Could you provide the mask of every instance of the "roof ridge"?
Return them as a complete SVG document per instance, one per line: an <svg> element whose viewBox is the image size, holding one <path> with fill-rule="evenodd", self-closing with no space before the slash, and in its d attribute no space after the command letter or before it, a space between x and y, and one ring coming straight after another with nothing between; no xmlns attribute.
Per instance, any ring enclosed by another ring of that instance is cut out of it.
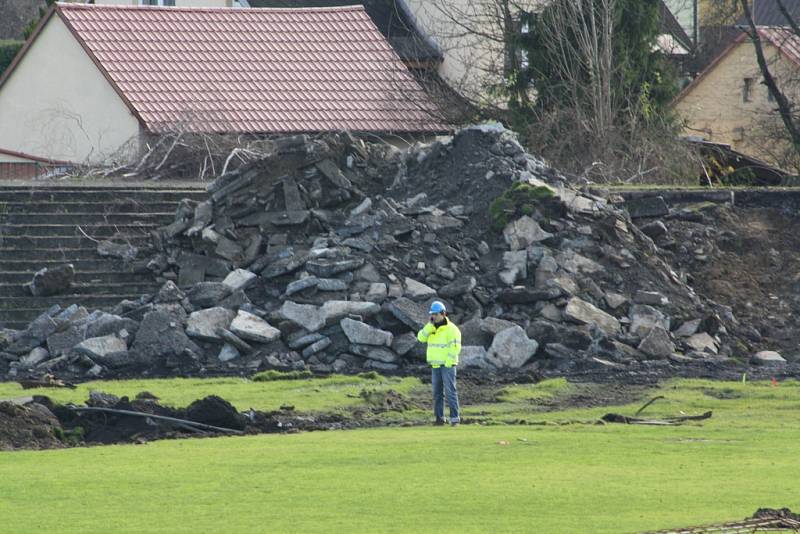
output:
<svg viewBox="0 0 800 534"><path fill-rule="evenodd" d="M143 10L177 12L240 12L244 13L263 12L288 12L292 13L301 12L348 12L355 11L362 12L366 11L364 4L356 4L348 6L314 7L251 8L239 7L210 7L188 6L157 6L133 5L88 4L69 2L56 2L57 9L76 10L117 11L132 11Z"/></svg>

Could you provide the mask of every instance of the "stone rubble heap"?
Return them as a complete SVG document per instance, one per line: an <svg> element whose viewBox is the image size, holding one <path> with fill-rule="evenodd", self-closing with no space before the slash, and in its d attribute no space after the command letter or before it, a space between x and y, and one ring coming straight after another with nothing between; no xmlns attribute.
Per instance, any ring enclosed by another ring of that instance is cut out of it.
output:
<svg viewBox="0 0 800 534"><path fill-rule="evenodd" d="M658 225L640 231L620 199L597 197L570 187L566 178L523 150L512 133L494 125L464 129L449 140L416 147L404 154L385 144L363 144L344 134L313 139L299 135L277 140L271 155L210 182L207 202L182 201L174 222L153 236L158 252L147 265L164 283L160 291L134 302L125 301L109 312L54 307L23 331L0 331L0 373L8 377L49 372L67 376L118 376L247 372L264 369L310 369L316 372L411 371L424 365L424 347L415 341L433 299L444 301L463 334L462 366L494 371L538 368L565 373L716 362L751 356L733 350L741 346L737 320L729 309L699 297L661 257L653 239ZM492 228L491 202L517 182L546 189L551 193L513 213L501 231ZM648 206L630 207L646 214Z"/></svg>

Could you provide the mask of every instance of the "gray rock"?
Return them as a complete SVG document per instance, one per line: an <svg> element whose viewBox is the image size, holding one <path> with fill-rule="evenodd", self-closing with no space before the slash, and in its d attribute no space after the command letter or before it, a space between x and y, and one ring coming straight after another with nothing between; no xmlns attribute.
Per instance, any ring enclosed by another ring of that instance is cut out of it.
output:
<svg viewBox="0 0 800 534"><path fill-rule="evenodd" d="M353 301L329 300L323 303L321 310L325 323L329 324L349 315L354 315L364 317L370 317L375 315L380 312L380 306L374 302Z"/></svg>
<svg viewBox="0 0 800 534"><path fill-rule="evenodd" d="M293 281L286 286L285 296L290 296L310 288L316 287L319 282L319 278L313 276L310 276Z"/></svg>
<svg viewBox="0 0 800 534"><path fill-rule="evenodd" d="M100 337L111 334L117 334L122 330L126 330L130 333L134 334L138 331L139 325L135 320L103 312L100 312L95 319L87 323L86 330L86 338L96 337Z"/></svg>
<svg viewBox="0 0 800 534"><path fill-rule="evenodd" d="M466 367L475 367L484 369L488 369L493 367L491 363L487 360L487 350L482 346L463 346L459 358L459 366L463 368Z"/></svg>
<svg viewBox="0 0 800 534"><path fill-rule="evenodd" d="M361 345L370 345L391 347L394 335L389 332L373 327L365 323L348 318L341 319L340 325L347 338L351 343Z"/></svg>
<svg viewBox="0 0 800 534"><path fill-rule="evenodd" d="M470 292L476 287L477 283L476 278L469 276L471 277L463 277L441 287L437 293L446 298L454 298Z"/></svg>
<svg viewBox="0 0 800 534"><path fill-rule="evenodd" d="M258 278L256 274L244 269L236 269L226 276L222 283L223 285L227 287L233 292L246 289L250 285Z"/></svg>
<svg viewBox="0 0 800 534"><path fill-rule="evenodd" d="M302 354L303 358L307 358L317 353L322 351L332 344L332 340L327 337L323 337L323 338L315 342L303 349Z"/></svg>
<svg viewBox="0 0 800 534"><path fill-rule="evenodd" d="M417 346L419 342L414 334L410 333L405 333L394 337L391 348L396 353L401 356L405 356Z"/></svg>
<svg viewBox="0 0 800 534"><path fill-rule="evenodd" d="M644 196L639 198L627 199L625 205L631 218L662 217L669 213L668 207L663 197Z"/></svg>
<svg viewBox="0 0 800 534"><path fill-rule="evenodd" d="M528 304L537 302L554 300L564 295L561 289L554 287L546 289L535 289L522 286L503 289L496 299L500 302L510 304Z"/></svg>
<svg viewBox="0 0 800 534"><path fill-rule="evenodd" d="M684 322L673 334L677 337L690 337L698 333L700 326L702 322L702 319L694 319L689 321Z"/></svg>
<svg viewBox="0 0 800 534"><path fill-rule="evenodd" d="M202 282L197 284L187 292L187 296L192 305L200 309L213 307L217 305L232 292L230 288L222 283L218 282Z"/></svg>
<svg viewBox="0 0 800 534"><path fill-rule="evenodd" d="M77 353L85 355L102 364L108 355L126 352L128 348L126 342L115 335L106 336L86 339L72 349Z"/></svg>
<svg viewBox="0 0 800 534"><path fill-rule="evenodd" d="M621 326L617 319L591 304L576 297L572 297L568 302L566 307L563 312L564 317L569 320L584 324L594 324L601 330L608 335L615 335L620 332Z"/></svg>
<svg viewBox="0 0 800 534"><path fill-rule="evenodd" d="M498 275L501 281L508 286L514 285L518 281L527 279L527 250L516 250L518 251L504 252L502 262L503 268Z"/></svg>
<svg viewBox="0 0 800 534"><path fill-rule="evenodd" d="M97 252L102 257L114 257L119 258L127 262L133 261L138 256L138 248L129 244L115 243L105 240L97 244Z"/></svg>
<svg viewBox="0 0 800 534"><path fill-rule="evenodd" d="M555 259L558 265L565 271L575 274L592 274L604 272L605 268L595 261L585 257L570 249L560 252Z"/></svg>
<svg viewBox="0 0 800 534"><path fill-rule="evenodd" d="M298 332L299 335L293 336L288 340L288 344L289 348L294 349L298 349L303 348L316 342L326 337L321 334L317 333L310 333Z"/></svg>
<svg viewBox="0 0 800 534"><path fill-rule="evenodd" d="M175 317L164 311L157 310L145 314L131 348L145 358L157 358L182 354L187 349L195 353L200 352L199 348L187 337L181 323Z"/></svg>
<svg viewBox="0 0 800 534"><path fill-rule="evenodd" d="M665 296L658 292L654 291L648 291L638 290L634 295L633 301L638 304L644 304L656 306L660 306L669 304L669 300Z"/></svg>
<svg viewBox="0 0 800 534"><path fill-rule="evenodd" d="M504 330L515 327L517 323L493 317L487 317L480 322L480 330L484 333L493 337Z"/></svg>
<svg viewBox="0 0 800 534"><path fill-rule="evenodd" d="M406 277L405 284L404 296L416 300L423 300L437 295L436 290L428 286L409 277Z"/></svg>
<svg viewBox="0 0 800 534"><path fill-rule="evenodd" d="M751 363L755 365L772 366L781 366L786 364L786 360L782 357L780 353L773 351L759 351L751 359Z"/></svg>
<svg viewBox="0 0 800 534"><path fill-rule="evenodd" d="M672 342L667 331L660 326L656 326L646 335L637 348L646 355L658 358L667 358L676 350Z"/></svg>
<svg viewBox="0 0 800 534"><path fill-rule="evenodd" d="M605 292L604 299L608 307L615 310L619 308L628 303L628 298L621 294L613 292Z"/></svg>
<svg viewBox="0 0 800 534"><path fill-rule="evenodd" d="M535 220L528 216L524 216L519 219L507 225L503 231L504 240L512 251L525 249L529 246L552 237L553 235L543 230Z"/></svg>
<svg viewBox="0 0 800 534"><path fill-rule="evenodd" d="M644 338L653 328L657 326L669 331L670 323L669 319L660 311L648 305L643 305L637 304L632 306L629 312L630 323L629 330L631 335L639 339Z"/></svg>
<svg viewBox="0 0 800 534"><path fill-rule="evenodd" d="M345 280L334 278L323 278L318 280L317 289L321 291L346 291L348 288L348 284Z"/></svg>
<svg viewBox="0 0 800 534"><path fill-rule="evenodd" d="M53 333L47 339L47 345L50 353L55 357L60 356L70 351L75 346L83 341L86 337L86 327L79 327L72 325L64 331ZM90 337L97 337L95 336L87 336Z"/></svg>
<svg viewBox="0 0 800 534"><path fill-rule="evenodd" d="M652 239L657 240L662 237L666 236L668 233L668 229L662 221L658 220L646 224L641 226L640 230L646 235Z"/></svg>
<svg viewBox="0 0 800 534"><path fill-rule="evenodd" d="M71 287L75 273L73 264L66 264L55 267L51 269L47 268L42 269L34 274L32 281L28 285L30 291L33 296L51 296L66 292Z"/></svg>
<svg viewBox="0 0 800 534"><path fill-rule="evenodd" d="M406 297L401 297L388 304L389 311L399 320L411 329L415 331L419 330L428 322L429 318L426 307L416 303Z"/></svg>
<svg viewBox="0 0 800 534"><path fill-rule="evenodd" d="M240 310L229 326L229 330L243 339L263 343L269 343L281 337L281 331L271 326L268 322L253 314Z"/></svg>
<svg viewBox="0 0 800 534"><path fill-rule="evenodd" d="M239 351L236 347L229 343L225 343L220 351L218 355L218 359L222 362L227 362L239 358L241 355Z"/></svg>
<svg viewBox="0 0 800 534"><path fill-rule="evenodd" d="M230 329L231 323L236 316L236 312L220 307L215 307L197 311L190 314L187 320L186 329L186 333L188 336L210 341L222 341L219 331L222 329Z"/></svg>
<svg viewBox="0 0 800 534"><path fill-rule="evenodd" d="M29 325L27 329L21 332L6 349L9 352L20 355L29 353L33 349L44 343L47 337L54 333L57 329L57 325L47 313L43 313Z"/></svg>
<svg viewBox="0 0 800 534"><path fill-rule="evenodd" d="M539 312L541 317L550 321L557 322L561 322L563 319L563 315L561 310L555 305L551 303L548 303L543 306Z"/></svg>
<svg viewBox="0 0 800 534"><path fill-rule="evenodd" d="M399 361L399 357L393 352L387 348L368 345L360 345L354 344L349 347L351 353L362 357L386 363L396 363Z"/></svg>
<svg viewBox="0 0 800 534"><path fill-rule="evenodd" d="M685 340L686 344L694 350L700 352L706 352L714 354L718 354L718 345L716 339L704 332L692 335Z"/></svg>
<svg viewBox="0 0 800 534"><path fill-rule="evenodd" d="M382 303L386 299L388 295L388 291L387 287L385 283L370 283L369 288L365 296L366 300L377 303Z"/></svg>
<svg viewBox="0 0 800 534"><path fill-rule="evenodd" d="M318 259L306 262L306 269L311 273L322 278L329 278L343 272L355 270L363 266L365 262L363 258L354 258L356 259L334 261L334 260Z"/></svg>
<svg viewBox="0 0 800 534"><path fill-rule="evenodd" d="M538 343L528 337L523 329L516 324L514 327L499 332L494 338L485 359L494 366L498 368L518 368L523 366L536 352L538 348Z"/></svg>
<svg viewBox="0 0 800 534"><path fill-rule="evenodd" d="M30 353L19 360L19 367L26 369L32 368L40 363L49 359L51 354L48 350L42 347L35 347Z"/></svg>
<svg viewBox="0 0 800 534"><path fill-rule="evenodd" d="M169 280L163 284L155 298L155 302L160 303L170 303L181 302L186 296L174 282Z"/></svg>
<svg viewBox="0 0 800 534"><path fill-rule="evenodd" d="M292 301L285 301L277 314L285 319L293 322L311 332L315 332L325 326L326 317L323 311L316 306L304 304L298 304Z"/></svg>

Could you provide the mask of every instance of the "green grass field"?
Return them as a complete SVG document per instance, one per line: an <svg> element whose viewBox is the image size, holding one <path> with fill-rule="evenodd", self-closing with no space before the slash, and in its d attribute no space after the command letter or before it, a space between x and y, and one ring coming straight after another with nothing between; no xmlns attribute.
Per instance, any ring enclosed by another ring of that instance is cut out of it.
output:
<svg viewBox="0 0 800 534"><path fill-rule="evenodd" d="M624 406L542 412L543 402L569 395L574 386L558 381L506 388L495 403L464 407L468 417L483 418L487 424L462 425L456 428L412 427L155 442L139 445L0 453L0 532L591 532L630 532L743 519L760 507L800 507L800 467L795 457L800 437L800 386L797 382L744 384L677 380L645 396L666 395L643 414L650 417L715 410L712 419L676 427L601 425L591 423L609 410L632 416L642 402ZM182 403L181 389L199 390L199 384L181 381L144 381L134 384L105 384L108 392L148 390L166 399L168 390ZM279 401L303 406L305 391L301 383L259 383L267 397L271 388L297 388L297 396L285 389ZM238 407L256 403L248 384L232 384L242 394ZM305 384L329 396L318 379ZM420 387L407 378L395 387ZM7 396L12 385L0 385L0 398ZM225 386L216 382L214 392L225 397ZM501 424L519 418L535 424ZM330 407L328 401L305 408Z"/></svg>

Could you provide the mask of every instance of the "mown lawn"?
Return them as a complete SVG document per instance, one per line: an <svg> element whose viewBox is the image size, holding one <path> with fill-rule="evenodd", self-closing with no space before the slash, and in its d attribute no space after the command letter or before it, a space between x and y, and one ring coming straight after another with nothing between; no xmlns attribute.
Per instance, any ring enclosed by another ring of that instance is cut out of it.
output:
<svg viewBox="0 0 800 534"><path fill-rule="evenodd" d="M523 416L535 425L465 425L455 428L414 427L155 442L147 445L86 448L53 451L0 453L0 532L594 532L630 532L741 519L763 506L800 509L800 467L795 457L800 437L800 386L797 382L740 384L680 380L652 392L668 397L652 405L643 415L653 416L714 410L712 419L679 427L561 424L557 421L591 421L609 410L632 415L641 404L540 414L539 401L560 395L572 387L561 382L507 388L500 402L466 410L484 413L488 423ZM149 381L145 389L158 393Z"/></svg>

